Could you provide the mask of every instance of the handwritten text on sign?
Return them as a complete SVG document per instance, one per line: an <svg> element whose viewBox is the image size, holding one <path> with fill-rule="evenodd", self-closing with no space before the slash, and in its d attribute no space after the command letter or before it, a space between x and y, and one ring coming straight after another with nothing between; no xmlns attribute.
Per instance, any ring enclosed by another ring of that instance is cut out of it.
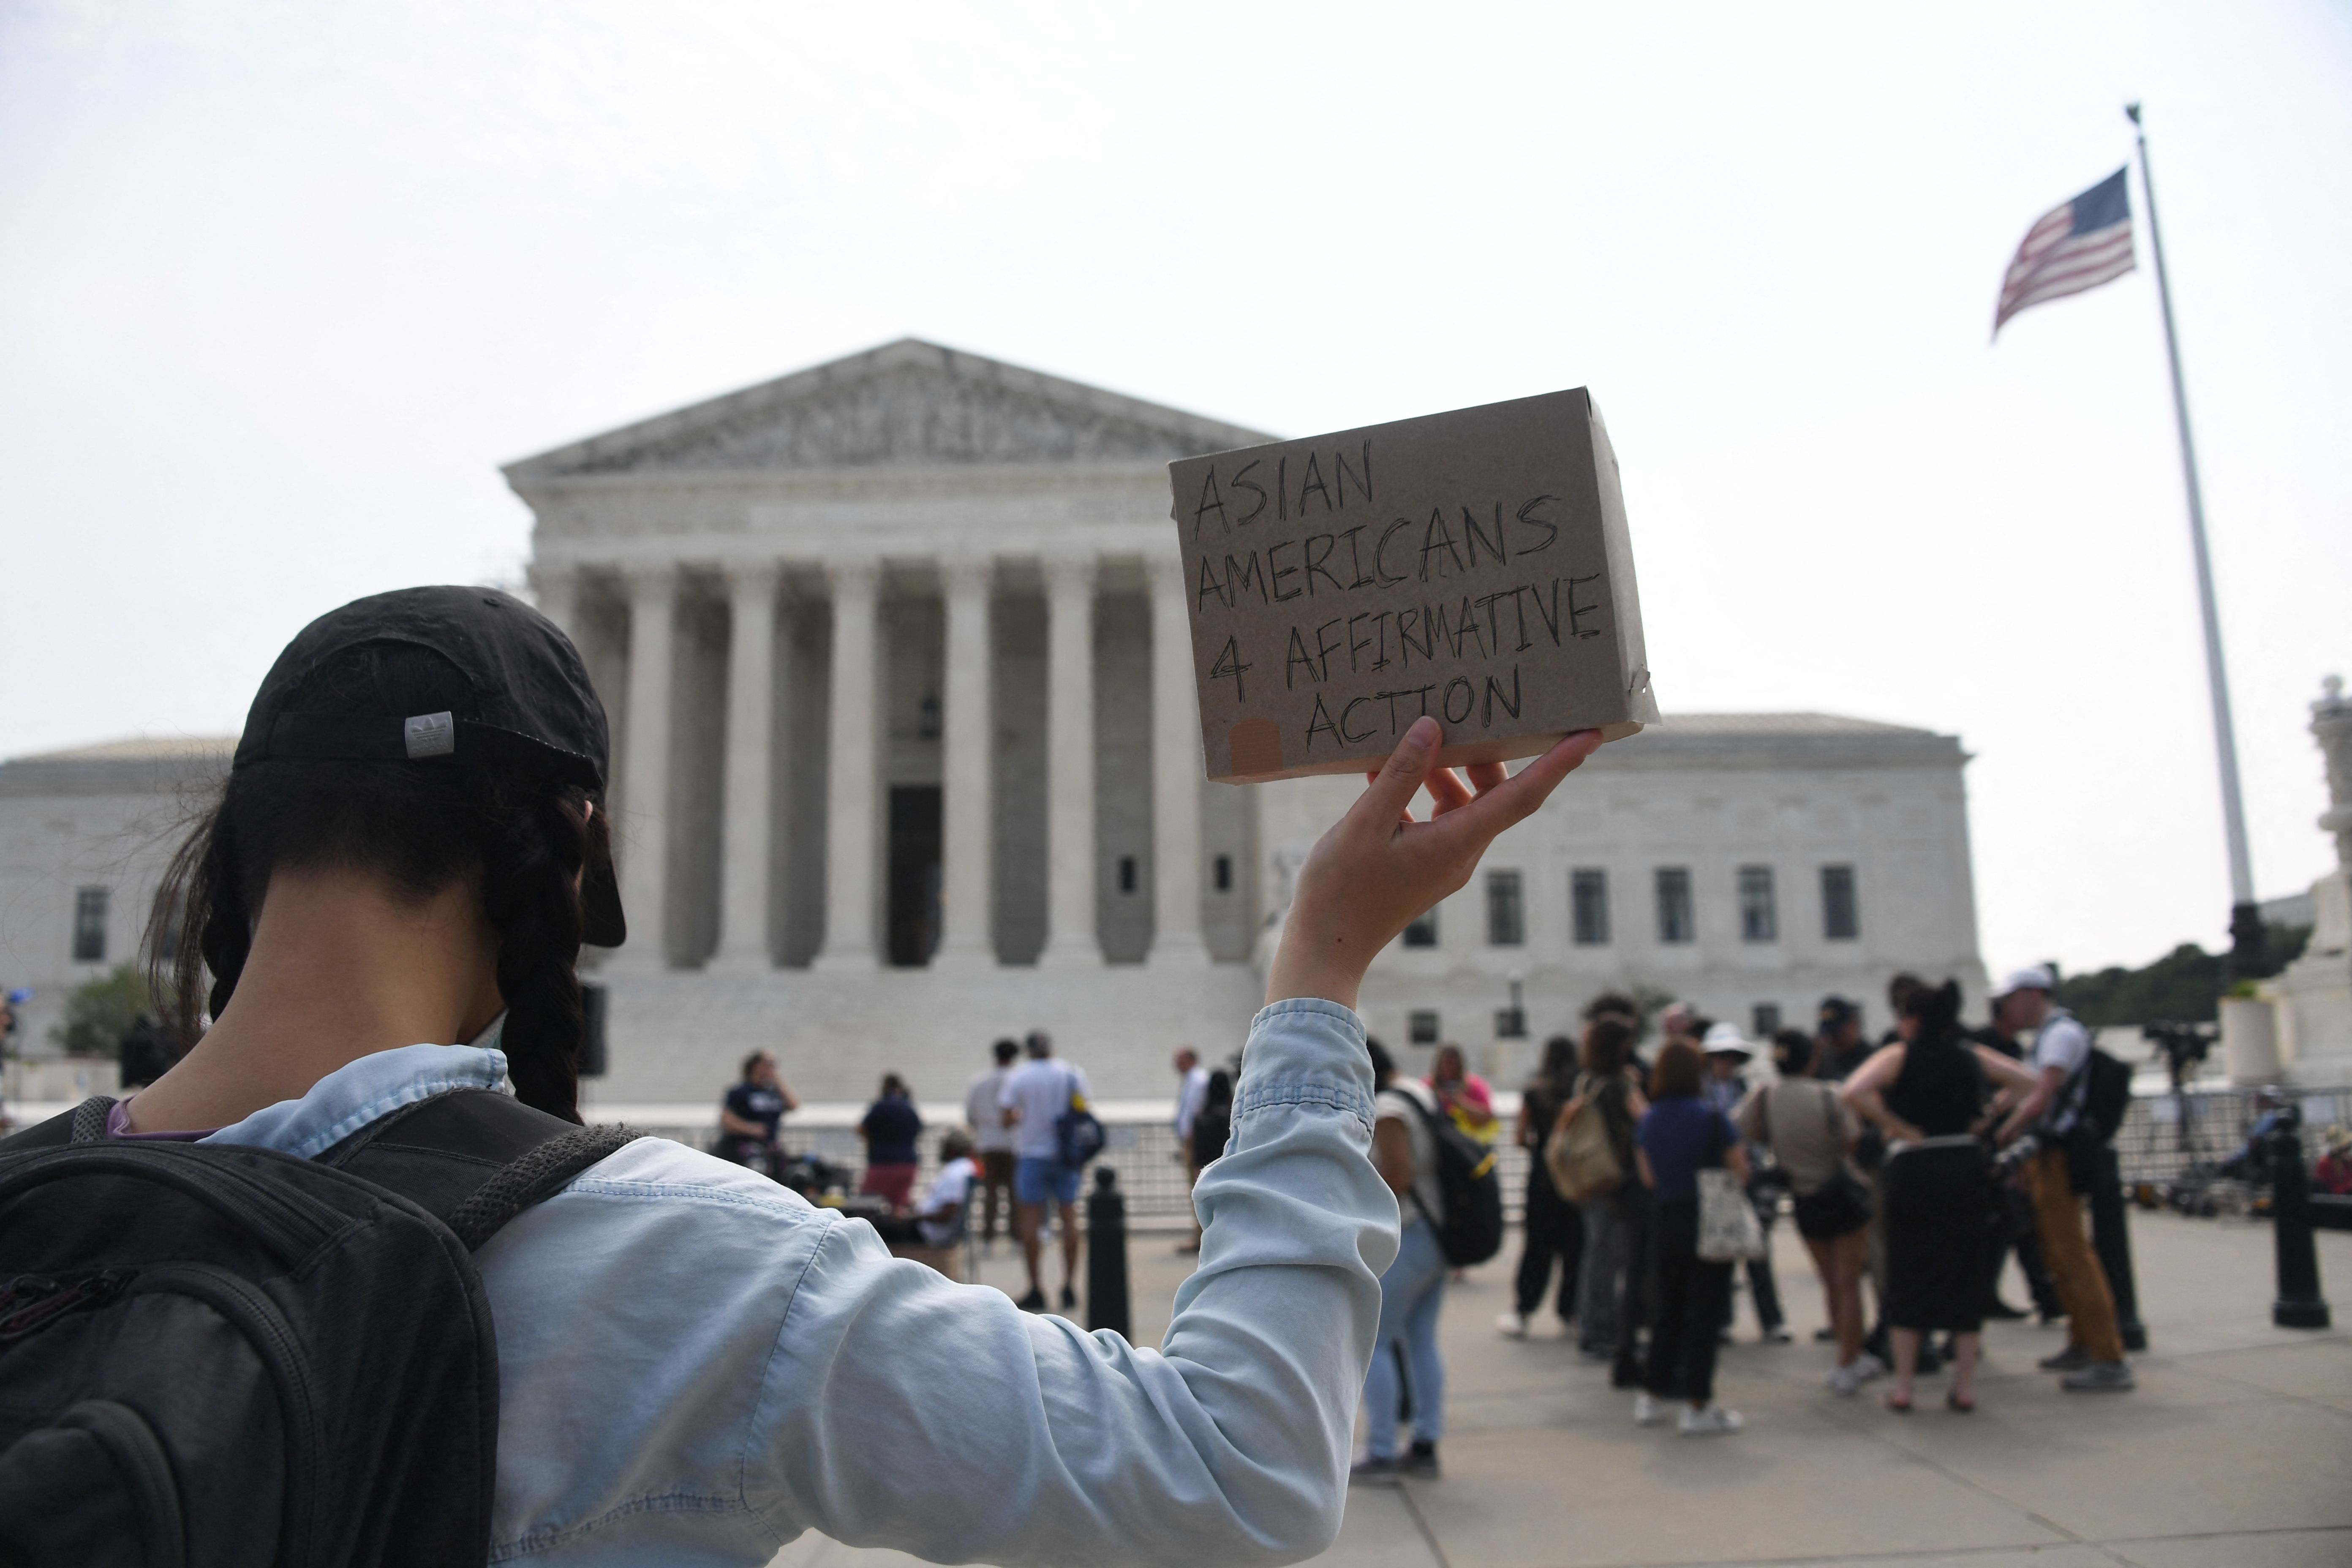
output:
<svg viewBox="0 0 2352 1568"><path fill-rule="evenodd" d="M1567 394L1173 464L1176 521L1183 542L1212 777L1330 771L1386 750L1416 716L1433 713L1446 724L1448 751L1570 728L1579 689L1623 694L1612 632L1631 595L1612 593L1610 531L1593 474L1594 438L1605 443L1580 394ZM1586 702L1593 723L1641 718ZM1607 653L1575 659L1578 644L1606 645Z"/></svg>

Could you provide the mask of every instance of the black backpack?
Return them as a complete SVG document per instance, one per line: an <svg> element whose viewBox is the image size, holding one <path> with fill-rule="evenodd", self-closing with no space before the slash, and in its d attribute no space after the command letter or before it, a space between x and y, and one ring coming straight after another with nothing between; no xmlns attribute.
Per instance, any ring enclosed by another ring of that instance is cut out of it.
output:
<svg viewBox="0 0 2352 1568"><path fill-rule="evenodd" d="M1465 1268L1492 1258L1502 1246L1504 1225L1500 1184L1496 1169L1496 1151L1462 1131L1449 1118L1433 1110L1417 1096L1399 1090L1414 1103L1433 1138L1441 1202L1441 1214L1429 1215L1415 1188L1412 1198L1434 1230L1442 1252L1452 1267Z"/></svg>
<svg viewBox="0 0 2352 1568"><path fill-rule="evenodd" d="M362 1128L313 1161L256 1147L106 1141L104 1097L0 1142L0 1564L224 1568L485 1562L488 1546L499 1415L497 1341L472 1253L510 1219L637 1135L617 1127L582 1128L489 1090L458 1090L415 1103Z"/></svg>
<svg viewBox="0 0 2352 1568"><path fill-rule="evenodd" d="M2084 1070L2086 1077L2083 1107L2103 1142L2112 1142L2120 1129L2130 1104L2132 1071L2124 1062L2095 1046L2090 1051Z"/></svg>

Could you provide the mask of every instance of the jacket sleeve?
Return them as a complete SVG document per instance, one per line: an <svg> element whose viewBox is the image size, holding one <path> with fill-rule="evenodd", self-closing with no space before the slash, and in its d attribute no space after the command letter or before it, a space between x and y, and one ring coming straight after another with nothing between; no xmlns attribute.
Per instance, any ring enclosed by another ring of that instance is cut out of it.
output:
<svg viewBox="0 0 2352 1568"><path fill-rule="evenodd" d="M834 1225L794 1286L763 1380L742 1459L743 1498L780 1541L814 1528L846 1543L892 1547L934 1560L1029 1564L1288 1563L1324 1550L1336 1534L1343 1506L1355 1412L1378 1319L1381 1275L1397 1250L1398 1209L1369 1162L1371 1087L1360 1021L1338 1005L1300 999L1265 1009L1254 1023L1233 1112L1233 1142L1195 1189L1205 1228L1198 1271L1182 1286L1161 1352L1017 1308L995 1289L952 1285L921 1266L892 1259L864 1224Z"/></svg>

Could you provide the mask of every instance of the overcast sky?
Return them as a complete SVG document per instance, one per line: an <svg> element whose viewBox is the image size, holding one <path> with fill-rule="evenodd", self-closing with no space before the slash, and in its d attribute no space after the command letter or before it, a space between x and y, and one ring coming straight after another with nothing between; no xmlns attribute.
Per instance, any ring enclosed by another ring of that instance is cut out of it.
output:
<svg viewBox="0 0 2352 1568"><path fill-rule="evenodd" d="M1299 435L1584 384L1595 389L1623 466L1657 691L1667 710L1819 710L1936 728L1965 741L1986 962L2141 963L2184 939L2221 945L2229 897L2184 506L2143 207L2141 272L1988 331L2001 271L2030 223L2130 156L2124 101L2145 98L2214 543L2260 892L2298 891L2329 864L2307 708L2324 673L2351 670L2352 16L2342 5L1040 6L656 4L0 4L0 755L127 735L231 732L275 650L310 616L355 595L426 580L520 581L529 525L497 464L908 333L1275 432Z"/></svg>

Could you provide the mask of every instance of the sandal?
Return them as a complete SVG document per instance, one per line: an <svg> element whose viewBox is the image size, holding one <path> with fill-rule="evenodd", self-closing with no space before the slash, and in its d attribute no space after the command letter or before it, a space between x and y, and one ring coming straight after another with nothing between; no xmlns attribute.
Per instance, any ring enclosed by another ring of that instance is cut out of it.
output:
<svg viewBox="0 0 2352 1568"><path fill-rule="evenodd" d="M1974 1398L1964 1398L1956 1393L1948 1392L1945 1403L1948 1410L1954 1413L1964 1414L1973 1413L1976 1408Z"/></svg>
<svg viewBox="0 0 2352 1568"><path fill-rule="evenodd" d="M1913 1400L1908 1397L1891 1394L1886 1396L1885 1403L1887 1408L1895 1413L1904 1415L1911 1414L1913 1410Z"/></svg>

